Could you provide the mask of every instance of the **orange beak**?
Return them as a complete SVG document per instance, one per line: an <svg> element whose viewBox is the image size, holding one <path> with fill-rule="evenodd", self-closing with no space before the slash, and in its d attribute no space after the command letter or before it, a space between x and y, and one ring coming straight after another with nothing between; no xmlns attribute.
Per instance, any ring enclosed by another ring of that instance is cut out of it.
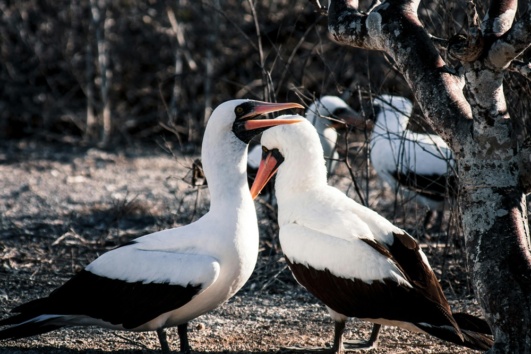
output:
<svg viewBox="0 0 531 354"><path fill-rule="evenodd" d="M304 109L304 106L297 103L279 103L257 102L256 106L255 106L253 111L248 114L241 117L243 119L256 116L265 115L265 114L289 109ZM245 121L244 126L245 130L253 130L263 128L267 128L279 125L288 124L292 124L297 123L303 120L299 118L297 119L279 119L273 120L265 119L252 119Z"/></svg>
<svg viewBox="0 0 531 354"><path fill-rule="evenodd" d="M278 170L278 168L283 161L282 155L278 154L276 158L273 151L269 151L268 153L263 156L258 170L254 181L251 187L250 192L253 199L257 197L261 191Z"/></svg>

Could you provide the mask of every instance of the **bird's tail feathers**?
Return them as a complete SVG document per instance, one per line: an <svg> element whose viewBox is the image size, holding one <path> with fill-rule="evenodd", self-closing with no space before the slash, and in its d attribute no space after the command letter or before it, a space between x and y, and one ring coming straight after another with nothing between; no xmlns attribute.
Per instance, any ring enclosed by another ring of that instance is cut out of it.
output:
<svg viewBox="0 0 531 354"><path fill-rule="evenodd" d="M434 326L422 323L418 323L415 325L427 333L443 340L476 350L485 351L491 348L493 344L493 340L488 336L482 333L473 331L474 330L462 329L459 333L455 328L448 326Z"/></svg>
<svg viewBox="0 0 531 354"><path fill-rule="evenodd" d="M452 314L460 329L465 330L476 332L483 334L493 335L491 329L487 322L483 319L477 317L466 313L462 313L458 312Z"/></svg>
<svg viewBox="0 0 531 354"><path fill-rule="evenodd" d="M1 320L0 322L0 326L10 325L12 326L0 331L0 340L11 339L18 339L48 332L62 327L64 326L53 322L59 316L53 315L45 315L29 318L24 314L20 314Z"/></svg>
<svg viewBox="0 0 531 354"><path fill-rule="evenodd" d="M492 347L494 343L493 339L489 336L485 334L478 332L463 329L462 332L464 339L464 346L474 349L483 351L487 351Z"/></svg>

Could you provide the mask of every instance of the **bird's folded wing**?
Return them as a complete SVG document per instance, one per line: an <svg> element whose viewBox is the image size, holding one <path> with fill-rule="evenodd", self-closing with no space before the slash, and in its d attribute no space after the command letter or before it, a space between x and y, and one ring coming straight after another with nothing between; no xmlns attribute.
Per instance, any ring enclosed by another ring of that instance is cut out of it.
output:
<svg viewBox="0 0 531 354"><path fill-rule="evenodd" d="M205 287L213 283L219 272L219 261L213 257L192 247L176 249L158 248L145 244L139 243L118 248L101 256L86 267L87 270L95 274L113 279L119 279L129 282L156 283L165 283L185 286L189 284L194 285L201 284Z"/></svg>
<svg viewBox="0 0 531 354"><path fill-rule="evenodd" d="M405 173L397 170L389 172L398 183L398 184L428 198L444 200L447 195L453 196L457 191L457 187L456 185L457 181L455 175L441 174L419 174L409 171Z"/></svg>
<svg viewBox="0 0 531 354"><path fill-rule="evenodd" d="M186 304L196 295L208 288L218 278L220 266L217 260L209 256L197 254L147 250L126 246L114 250L103 255L45 298L36 300L20 306L12 311L29 315L52 314L79 315L91 317L115 324L120 324L127 329L135 328L166 312L174 310Z"/></svg>
<svg viewBox="0 0 531 354"><path fill-rule="evenodd" d="M344 278L357 279L364 282L370 283L376 280L387 279L408 286L408 282L403 276L401 270L391 259L384 257L377 251L359 238L346 239L342 237L335 237L332 233L323 232L308 228L303 225L293 223L284 225L280 229L280 240L283 251L290 260L320 270L326 269L336 276Z"/></svg>
<svg viewBox="0 0 531 354"><path fill-rule="evenodd" d="M403 235L399 235L390 250L382 246L373 239L359 239L355 242L331 237L295 224L281 227L281 244L291 270L298 282L336 312L351 317L392 320L401 322L418 323L429 321L433 325L457 328L443 294L439 294L440 288L430 269L422 268L428 273L429 284L424 284L423 276L414 273L412 279L406 274L413 264L424 264L423 256L413 254L418 251L418 246ZM399 249L404 255L413 257L411 263L393 257L393 247ZM432 291L436 294L426 294Z"/></svg>

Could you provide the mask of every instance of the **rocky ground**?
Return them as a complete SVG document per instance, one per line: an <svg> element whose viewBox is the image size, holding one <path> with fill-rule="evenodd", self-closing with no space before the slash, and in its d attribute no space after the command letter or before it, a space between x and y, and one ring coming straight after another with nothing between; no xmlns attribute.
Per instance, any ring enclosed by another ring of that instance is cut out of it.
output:
<svg viewBox="0 0 531 354"><path fill-rule="evenodd" d="M17 141L0 143L0 319L18 304L47 294L100 254L133 238L162 229L186 224L204 214L208 207L208 193L205 187L192 185L193 175L192 164L199 154L183 155L171 152L176 150L167 144L117 148L112 152L66 144ZM285 347L330 346L334 326L324 307L297 285L286 268L276 240L276 223L267 202L257 201L261 232L261 254L254 274L245 287L230 301L215 311L190 323L190 340L194 351L200 353L292 353ZM62 329L36 337L15 341L0 342L0 354L15 353L157 353L159 346L155 333L116 332L97 328ZM479 309L470 292L459 232L451 225L428 238L419 233L419 238L442 284L454 310L479 314ZM470 353L474 351L446 344L436 339L390 327L382 329L379 348L369 353ZM368 197L371 207L412 232L418 229L423 212L397 212L392 194L383 188L370 171L359 165L353 174L361 179L368 170L368 187L361 182L360 187ZM369 338L371 325L354 319L348 326L347 339ZM354 197L354 188L347 168L343 165L331 182ZM178 349L177 330L169 329L169 339L174 349ZM445 224L452 219L447 212Z"/></svg>

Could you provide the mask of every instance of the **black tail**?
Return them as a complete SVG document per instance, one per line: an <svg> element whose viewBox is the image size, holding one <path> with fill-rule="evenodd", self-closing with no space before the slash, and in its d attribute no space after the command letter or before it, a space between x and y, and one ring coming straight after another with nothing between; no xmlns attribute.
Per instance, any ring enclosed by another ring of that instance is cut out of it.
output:
<svg viewBox="0 0 531 354"><path fill-rule="evenodd" d="M459 314L455 319L460 326L462 323L461 333L458 333L455 328L448 326L432 326L425 324L418 323L415 325L427 333L440 339L476 350L485 351L491 348L494 342L485 332L490 333L490 329L486 323L482 320L469 315Z"/></svg>
<svg viewBox="0 0 531 354"><path fill-rule="evenodd" d="M53 320L57 319L53 317L40 320L36 320L41 314L34 311L25 311L29 308L30 310L33 306L38 305L43 302L43 299L38 299L14 308L12 312L21 312L19 314L0 320L0 327L5 326L11 326L0 331L0 340L7 339L16 339L45 333L63 327L63 325L53 324Z"/></svg>
<svg viewBox="0 0 531 354"><path fill-rule="evenodd" d="M494 342L492 338L484 334L477 332L466 330L461 330L465 341L463 345L472 349L484 351L489 350L493 346Z"/></svg>
<svg viewBox="0 0 531 354"><path fill-rule="evenodd" d="M0 321L0 326L10 325L12 326L1 331L0 332L0 340L5 339L18 339L52 331L63 327L62 325L54 324L52 323L54 318L47 319L40 321L33 321L32 319L28 319L23 315L16 315Z"/></svg>
<svg viewBox="0 0 531 354"><path fill-rule="evenodd" d="M459 326L461 330L465 330L472 331L484 334L493 335L490 327L486 321L480 318L464 313L452 313L453 316Z"/></svg>
<svg viewBox="0 0 531 354"><path fill-rule="evenodd" d="M22 338L36 335L44 333L58 329L64 326L51 323L53 320L49 319L49 320L34 322L33 321L22 324L15 324L10 327L0 331L0 340L11 339L18 339ZM4 324L3 320L0 325ZM8 320L12 318L8 318Z"/></svg>

